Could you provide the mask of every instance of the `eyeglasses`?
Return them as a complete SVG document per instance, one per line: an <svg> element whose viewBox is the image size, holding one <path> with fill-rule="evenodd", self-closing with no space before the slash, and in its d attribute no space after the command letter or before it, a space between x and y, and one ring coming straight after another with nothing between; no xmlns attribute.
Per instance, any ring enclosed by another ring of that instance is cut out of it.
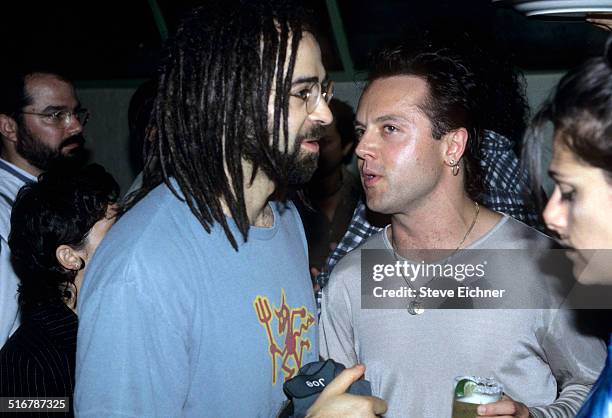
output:
<svg viewBox="0 0 612 418"><path fill-rule="evenodd" d="M319 104L322 96L326 103L329 103L333 96L334 92L334 85L333 81L328 81L323 83L319 82L312 84L309 88L305 88L296 93L290 93L290 96L296 97L302 100L306 103L306 108L308 115L314 112Z"/></svg>
<svg viewBox="0 0 612 418"><path fill-rule="evenodd" d="M86 109L78 109L74 111L63 110L47 113L28 112L24 111L18 113L24 114L35 115L40 117L47 123L51 125L58 126L62 124L66 126L70 125L74 116L83 127L86 124L90 116L90 112Z"/></svg>

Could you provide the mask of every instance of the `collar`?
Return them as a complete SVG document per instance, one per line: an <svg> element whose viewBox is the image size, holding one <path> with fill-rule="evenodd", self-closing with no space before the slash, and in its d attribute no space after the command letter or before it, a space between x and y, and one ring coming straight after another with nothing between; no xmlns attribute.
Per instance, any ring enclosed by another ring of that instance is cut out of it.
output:
<svg viewBox="0 0 612 418"><path fill-rule="evenodd" d="M488 130L484 130L482 138L480 144L480 148L484 151L496 151L503 152L507 151L512 150L513 146L513 142L508 138L494 131Z"/></svg>
<svg viewBox="0 0 612 418"><path fill-rule="evenodd" d="M16 166L1 158L0 159L0 170L4 171L15 177L24 183L32 183L37 181L36 177L30 174Z"/></svg>
<svg viewBox="0 0 612 418"><path fill-rule="evenodd" d="M35 323L54 341L60 345L68 348L72 348L76 349L76 344L78 321L77 315L63 303L49 303L35 308L27 314L25 320L29 320Z"/></svg>

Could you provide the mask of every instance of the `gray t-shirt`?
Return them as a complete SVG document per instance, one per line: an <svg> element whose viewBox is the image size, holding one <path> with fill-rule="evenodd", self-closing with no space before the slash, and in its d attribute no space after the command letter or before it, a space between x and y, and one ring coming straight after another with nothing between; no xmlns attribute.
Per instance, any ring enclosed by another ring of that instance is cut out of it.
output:
<svg viewBox="0 0 612 418"><path fill-rule="evenodd" d="M320 353L325 358L331 358L349 367L357 363L366 364L366 377L372 384L373 394L387 400L389 407L386 417L442 418L451 416L454 377L465 375L492 376L502 383L506 394L530 407L531 413L537 417L573 417L601 371L605 358L605 346L601 340L580 334L574 326L573 311L561 309L429 309L420 315L411 315L404 309L361 309L361 249L386 249L393 254L384 229L369 239L360 247L343 258L334 270L328 285L324 290L320 323ZM469 249L541 249L551 247L552 241L537 231L506 215L491 231L471 245ZM550 289L536 259L524 250L520 261L514 253L506 268L500 269L495 279L499 283L516 281L515 269L520 265L522 281L528 276L533 278L528 287L540 281L544 289Z"/></svg>

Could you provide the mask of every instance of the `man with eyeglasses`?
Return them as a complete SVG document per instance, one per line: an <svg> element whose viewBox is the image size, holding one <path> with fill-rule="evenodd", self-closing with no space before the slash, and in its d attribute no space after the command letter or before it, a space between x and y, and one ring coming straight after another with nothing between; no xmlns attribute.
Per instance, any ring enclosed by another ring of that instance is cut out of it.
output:
<svg viewBox="0 0 612 418"><path fill-rule="evenodd" d="M318 43L304 24L298 8L286 1L210 1L193 11L181 24L165 50L151 124L157 130L143 174L143 186L127 204L126 211L102 242L89 266L79 297L79 328L77 341L75 414L80 417L276 417L284 403L283 383L297 374L302 365L318 360L317 312L308 269L307 245L297 209L285 198L288 187L308 180L316 168L319 140L333 119L327 103L334 88L327 80ZM343 393L347 386L364 372L362 366L346 370L328 385L310 411L310 417L339 416L371 417L384 412L384 401Z"/></svg>
<svg viewBox="0 0 612 418"><path fill-rule="evenodd" d="M87 120L88 112L81 108L73 86L70 81L57 74L39 71L26 71L3 79L0 83L0 185L0 346L4 345L9 336L19 325L17 298L17 286L18 280L12 269L7 241L10 230L10 214L13 202L19 189L26 183L35 181L38 175L56 165L79 164L84 160L85 155L82 129Z"/></svg>

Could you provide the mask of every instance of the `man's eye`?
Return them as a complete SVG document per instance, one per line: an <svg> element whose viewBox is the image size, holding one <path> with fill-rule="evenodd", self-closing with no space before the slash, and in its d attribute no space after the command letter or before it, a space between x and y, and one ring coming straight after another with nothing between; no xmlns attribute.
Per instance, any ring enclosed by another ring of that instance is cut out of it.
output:
<svg viewBox="0 0 612 418"><path fill-rule="evenodd" d="M296 93L297 96L303 100L306 101L308 100L310 93L310 89L302 89Z"/></svg>
<svg viewBox="0 0 612 418"><path fill-rule="evenodd" d="M55 121L63 120L65 112L61 111L57 111L52 113L47 116L50 120Z"/></svg>
<svg viewBox="0 0 612 418"><path fill-rule="evenodd" d="M355 128L354 133L355 131L355 135L357 138L358 139L362 137L365 131L363 128Z"/></svg>
<svg viewBox="0 0 612 418"><path fill-rule="evenodd" d="M384 131L388 133L394 133L398 131L398 128L392 125L385 125L383 128Z"/></svg>

